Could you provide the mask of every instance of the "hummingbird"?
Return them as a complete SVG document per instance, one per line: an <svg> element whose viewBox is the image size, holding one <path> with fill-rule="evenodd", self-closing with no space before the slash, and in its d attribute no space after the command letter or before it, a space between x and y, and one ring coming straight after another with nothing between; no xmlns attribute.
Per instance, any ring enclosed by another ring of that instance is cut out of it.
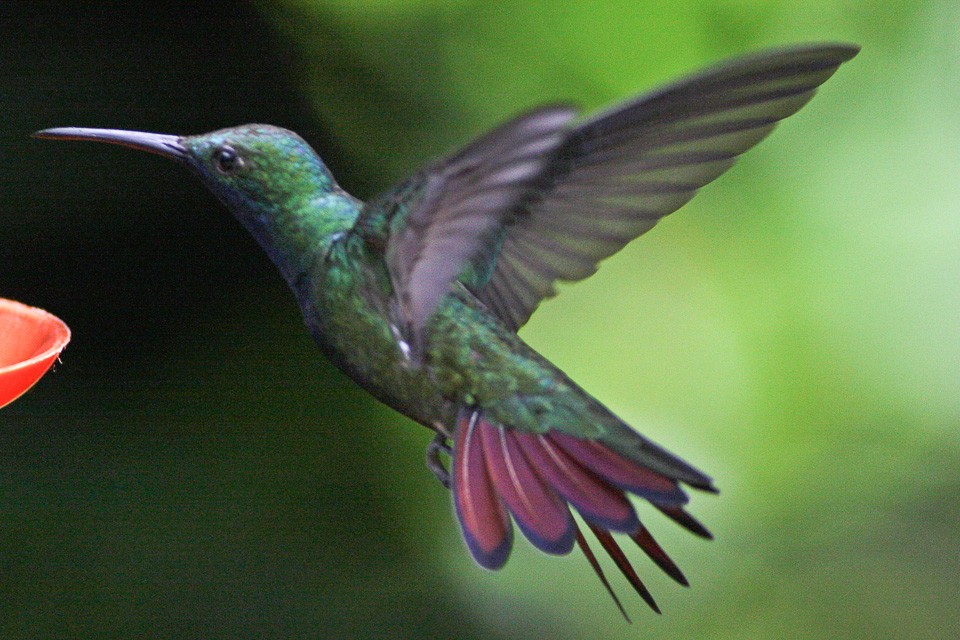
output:
<svg viewBox="0 0 960 640"><path fill-rule="evenodd" d="M658 606L613 534L625 534L669 576L686 587L688 580L638 518L633 495L695 535L710 539L709 530L685 510L688 488L717 493L711 477L639 434L519 337L517 332L559 281L578 281L593 274L601 262L680 207L812 98L817 88L860 49L855 45L826 43L772 49L727 61L581 120L570 104L545 105L515 117L444 158L432 162L395 187L365 203L342 190L318 154L296 133L270 125L250 124L191 136L73 127L47 129L33 134L38 138L103 141L157 154L189 167L251 233L291 287L313 339L329 359L375 398L435 432L426 452L427 467L449 491L465 543L476 564L492 571L505 565L513 545L513 522L534 547L549 554L566 555L577 545L622 614L627 615L574 516L575 511L641 598L658 614Z"/></svg>

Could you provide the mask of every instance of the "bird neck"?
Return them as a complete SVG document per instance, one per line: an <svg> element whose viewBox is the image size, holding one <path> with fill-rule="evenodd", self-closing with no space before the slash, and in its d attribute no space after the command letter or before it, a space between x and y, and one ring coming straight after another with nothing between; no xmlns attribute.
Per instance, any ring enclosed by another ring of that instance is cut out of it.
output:
<svg viewBox="0 0 960 640"><path fill-rule="evenodd" d="M298 296L301 281L327 252L334 241L354 225L363 203L336 187L284 199L278 202L233 203L234 213L262 247Z"/></svg>

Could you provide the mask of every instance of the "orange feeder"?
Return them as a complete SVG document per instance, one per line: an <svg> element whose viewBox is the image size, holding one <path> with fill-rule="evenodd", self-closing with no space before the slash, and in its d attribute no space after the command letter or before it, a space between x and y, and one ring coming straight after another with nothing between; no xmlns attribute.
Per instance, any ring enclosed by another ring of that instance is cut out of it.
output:
<svg viewBox="0 0 960 640"><path fill-rule="evenodd" d="M71 335L68 326L58 318L43 310L14 301L0 298L0 407L7 405L32 387L48 370L69 341Z"/></svg>

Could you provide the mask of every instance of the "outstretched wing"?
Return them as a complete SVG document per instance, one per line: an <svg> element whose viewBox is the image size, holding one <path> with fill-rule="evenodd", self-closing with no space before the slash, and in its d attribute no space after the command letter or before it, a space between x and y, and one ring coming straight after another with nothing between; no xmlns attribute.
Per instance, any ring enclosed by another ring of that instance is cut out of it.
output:
<svg viewBox="0 0 960 640"><path fill-rule="evenodd" d="M372 244L383 246L402 331L414 352L418 354L423 326L451 285L473 261L490 263L502 239L502 226L516 213L527 206L545 185L558 149L568 133L568 124L575 114L571 107L552 106L534 110L503 125L470 144L456 154L425 169L392 191L369 203L361 214L355 229Z"/></svg>
<svg viewBox="0 0 960 640"><path fill-rule="evenodd" d="M543 298L554 296L556 280L576 281L594 273L598 262L621 249L628 242L653 227L660 218L678 209L695 195L697 189L719 176L733 164L736 157L762 140L778 122L799 110L839 66L856 54L859 48L847 45L807 45L740 58L679 81L603 113L577 126L562 145L551 183L541 197L531 202L508 230L491 277L485 285L469 287L504 322L515 330L524 324Z"/></svg>

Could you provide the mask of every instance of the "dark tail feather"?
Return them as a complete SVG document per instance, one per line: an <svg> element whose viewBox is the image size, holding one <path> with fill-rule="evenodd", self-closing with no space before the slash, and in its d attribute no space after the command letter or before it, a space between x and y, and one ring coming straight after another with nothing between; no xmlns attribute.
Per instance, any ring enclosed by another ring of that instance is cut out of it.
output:
<svg viewBox="0 0 960 640"><path fill-rule="evenodd" d="M588 523L588 525L608 554L614 561L621 572L641 597L656 613L660 615L661 611L650 593L634 570L630 562L612 536L609 531Z"/></svg>
<svg viewBox="0 0 960 640"><path fill-rule="evenodd" d="M598 578L628 623L632 622L615 592L612 588L603 571L596 557L590 548L579 528L575 526L575 534L577 544L586 557Z"/></svg>
<svg viewBox="0 0 960 640"><path fill-rule="evenodd" d="M464 414L460 419L455 437L452 482L452 490L457 514L465 540L475 560L482 566L489 569L498 569L507 561L512 544L512 528L508 514L489 477L483 453L483 446L477 428L479 417L476 412Z"/></svg>
<svg viewBox="0 0 960 640"><path fill-rule="evenodd" d="M641 525L636 532L631 536L634 541L651 559L659 567L669 576L684 587L690 585L682 572L655 540L646 528Z"/></svg>
<svg viewBox="0 0 960 640"><path fill-rule="evenodd" d="M712 541L713 537L709 530L681 507L677 505L662 505L654 503L654 506L665 515L678 524L695 535Z"/></svg>

